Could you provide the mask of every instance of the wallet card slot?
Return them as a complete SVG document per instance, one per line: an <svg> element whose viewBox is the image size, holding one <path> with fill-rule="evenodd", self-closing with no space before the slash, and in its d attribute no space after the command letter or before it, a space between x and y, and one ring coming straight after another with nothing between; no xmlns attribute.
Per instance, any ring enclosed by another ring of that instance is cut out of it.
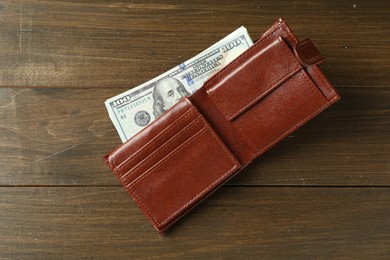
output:
<svg viewBox="0 0 390 260"><path fill-rule="evenodd" d="M127 190L142 209L158 230L162 230L164 226L177 219L180 215L202 199L213 190L216 186L220 185L239 169L240 164L233 155L227 148L203 117L199 117L202 127L195 132L192 136L183 142L174 150L161 160L146 171L138 178L128 185Z"/></svg>
<svg viewBox="0 0 390 260"><path fill-rule="evenodd" d="M174 136L181 127L193 121L197 115L194 108L188 100L183 99L176 105L168 112L152 123L154 127L146 131L142 131L129 140L121 147L110 154L107 159L108 163L113 166L114 171L119 178L130 168L141 162L144 158L162 145Z"/></svg>
<svg viewBox="0 0 390 260"><path fill-rule="evenodd" d="M147 149L153 150L153 146L157 147L163 143L177 132L174 129L176 125L191 121L196 115L192 106L191 102L185 99L182 99L168 111L150 124L150 127L145 128L125 143L104 157L107 162L114 171L115 169L117 174L120 174L120 168L125 164L133 160L137 160L137 155L140 150ZM146 147L150 146L150 148Z"/></svg>
<svg viewBox="0 0 390 260"><path fill-rule="evenodd" d="M320 112L329 105L328 101L303 69L286 81L269 95L259 101L233 121L233 123L247 139L257 151L257 155L262 153L274 144L283 138Z"/></svg>
<svg viewBox="0 0 390 260"><path fill-rule="evenodd" d="M191 122L184 124L183 120L180 125L178 125L176 130L176 134L174 135L164 143L162 143L159 147L152 151L150 149L142 150L139 153L145 155L141 161L135 161L139 163L127 164L122 170L124 173L120 179L125 186L129 185L135 180L150 169L156 165L167 156L178 148L182 144L184 143L204 127L199 114Z"/></svg>
<svg viewBox="0 0 390 260"><path fill-rule="evenodd" d="M237 64L223 77L216 77L208 82L209 86L207 91L210 97L220 109L221 111L228 120L233 120L250 107L261 99L266 96L285 81L299 71L302 67L283 39L280 37L265 48L257 50L255 45L250 51L243 54L240 58L242 60L238 66Z"/></svg>
<svg viewBox="0 0 390 260"><path fill-rule="evenodd" d="M133 153L116 168L122 171L127 171L129 167L135 166L142 161L151 153L157 149L158 149L176 135L178 131L184 126L189 124L195 120L197 116L194 107L187 111L180 117L170 125L166 128L161 130L161 132L139 149Z"/></svg>

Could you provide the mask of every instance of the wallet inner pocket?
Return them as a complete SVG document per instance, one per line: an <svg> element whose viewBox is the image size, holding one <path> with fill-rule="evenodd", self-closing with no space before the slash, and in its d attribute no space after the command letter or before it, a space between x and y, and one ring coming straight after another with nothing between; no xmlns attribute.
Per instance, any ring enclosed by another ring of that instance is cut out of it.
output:
<svg viewBox="0 0 390 260"><path fill-rule="evenodd" d="M250 143L257 149L259 155L275 143L286 136L322 110L328 105L328 101L312 81L304 70L301 70L280 86L271 93L258 102L238 117L232 123L237 126Z"/></svg>
<svg viewBox="0 0 390 260"><path fill-rule="evenodd" d="M213 190L216 186L220 185L231 176L240 166L240 164L213 130L200 113L196 109L198 116L190 124L182 126L183 128L172 141L168 142L161 147L155 156L146 158L143 166L139 166L138 178L129 183L126 188L138 204L144 211L148 217L157 227L162 228L182 213L193 206Z"/></svg>

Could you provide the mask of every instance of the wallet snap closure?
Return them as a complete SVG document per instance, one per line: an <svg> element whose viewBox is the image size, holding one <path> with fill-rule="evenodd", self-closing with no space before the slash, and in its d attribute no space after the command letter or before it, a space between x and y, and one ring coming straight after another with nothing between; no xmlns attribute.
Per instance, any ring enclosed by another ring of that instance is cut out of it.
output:
<svg viewBox="0 0 390 260"><path fill-rule="evenodd" d="M323 62L324 58L323 57L318 50L311 41L310 39L305 39L305 40L298 42L294 47L294 53L298 61L305 67L317 64L318 65Z"/></svg>

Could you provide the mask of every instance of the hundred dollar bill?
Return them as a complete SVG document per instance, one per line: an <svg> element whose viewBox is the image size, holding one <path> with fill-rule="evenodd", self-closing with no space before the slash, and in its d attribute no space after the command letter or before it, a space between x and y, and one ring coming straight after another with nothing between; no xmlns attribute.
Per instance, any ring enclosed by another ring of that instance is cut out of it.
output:
<svg viewBox="0 0 390 260"><path fill-rule="evenodd" d="M188 96L200 88L207 79L216 72L221 69L254 44L253 43L245 27L241 27L236 30L224 38L192 58L184 62L164 73L138 86L105 101L105 104L111 119L122 141L125 142L153 121L180 100L183 96Z"/></svg>

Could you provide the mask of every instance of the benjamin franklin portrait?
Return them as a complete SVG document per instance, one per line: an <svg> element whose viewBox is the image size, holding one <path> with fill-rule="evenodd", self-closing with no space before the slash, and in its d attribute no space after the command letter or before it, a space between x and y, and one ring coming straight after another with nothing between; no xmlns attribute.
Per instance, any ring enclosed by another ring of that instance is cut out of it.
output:
<svg viewBox="0 0 390 260"><path fill-rule="evenodd" d="M185 89L183 84L178 80L174 78L168 76L159 80L154 88L153 93L153 97L154 101L153 104L153 113L156 118L161 115L175 104L182 98L191 94Z"/></svg>

